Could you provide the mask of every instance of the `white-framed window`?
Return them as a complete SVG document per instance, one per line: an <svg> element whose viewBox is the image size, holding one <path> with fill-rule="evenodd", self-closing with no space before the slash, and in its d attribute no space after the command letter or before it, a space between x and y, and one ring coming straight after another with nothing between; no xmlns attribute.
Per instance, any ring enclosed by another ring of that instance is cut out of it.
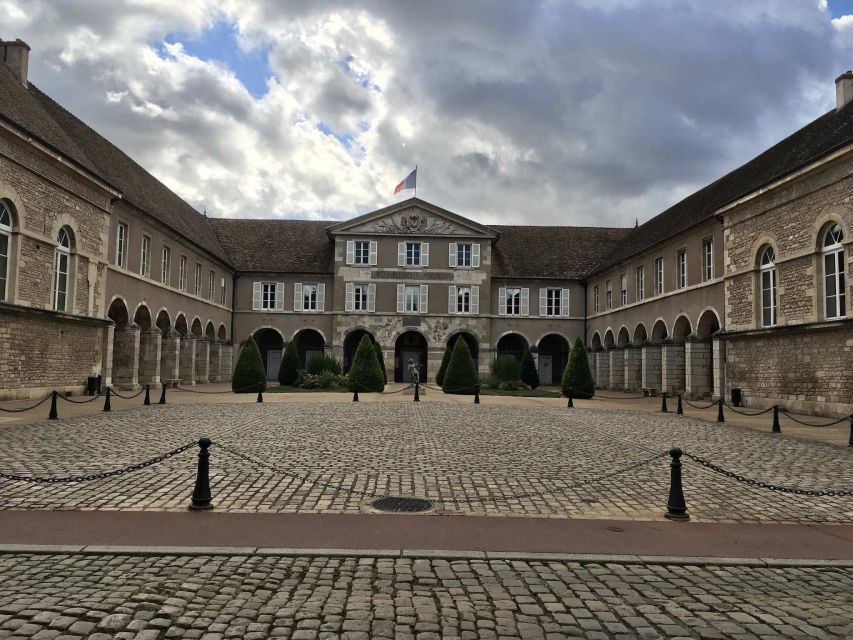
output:
<svg viewBox="0 0 853 640"><path fill-rule="evenodd" d="M187 280L187 263L188 261L187 256L181 255L179 263L179 288L182 292L186 290Z"/></svg>
<svg viewBox="0 0 853 640"><path fill-rule="evenodd" d="M0 301L6 301L8 294L8 285L11 260L10 256L11 252L12 226L12 214L10 208L4 201L0 200Z"/></svg>
<svg viewBox="0 0 853 640"><path fill-rule="evenodd" d="M639 266L636 270L636 298L638 302L644 299L644 266Z"/></svg>
<svg viewBox="0 0 853 640"><path fill-rule="evenodd" d="M168 247L163 247L162 254L161 283L166 285L170 285L171 271L171 249Z"/></svg>
<svg viewBox="0 0 853 640"><path fill-rule="evenodd" d="M355 240L351 240L346 242L346 264L351 265L368 265L372 266L377 264L377 241Z"/></svg>
<svg viewBox="0 0 853 640"><path fill-rule="evenodd" d="M706 238L703 242L703 279L708 282L714 278L714 247L713 238Z"/></svg>
<svg viewBox="0 0 853 640"><path fill-rule="evenodd" d="M593 304L594 312L597 313L600 311L600 295L599 286L595 285L593 288Z"/></svg>
<svg viewBox="0 0 853 640"><path fill-rule="evenodd" d="M620 305L623 306L627 305L628 298L627 289L627 274L623 273L620 277Z"/></svg>
<svg viewBox="0 0 853 640"><path fill-rule="evenodd" d="M407 241L398 243L398 266L416 267L415 266L425 267L429 266L429 243Z"/></svg>
<svg viewBox="0 0 853 640"><path fill-rule="evenodd" d="M469 268L479 268L480 264L480 244L476 243L449 243L449 256L448 265L452 268L456 267Z"/></svg>
<svg viewBox="0 0 853 640"><path fill-rule="evenodd" d="M655 295L661 295L664 291L664 264L663 257L659 257L655 259Z"/></svg>
<svg viewBox="0 0 853 640"><path fill-rule="evenodd" d="M294 286L294 311L321 312L325 310L325 283L296 283Z"/></svg>
<svg viewBox="0 0 853 640"><path fill-rule="evenodd" d="M845 278L845 264L843 243L843 232L840 224L835 224L825 231L822 243L822 254L824 285L824 304L825 318L830 319L846 317Z"/></svg>
<svg viewBox="0 0 853 640"><path fill-rule="evenodd" d="M448 290L448 313L453 314L479 314L479 286L461 286L451 285Z"/></svg>
<svg viewBox="0 0 853 640"><path fill-rule="evenodd" d="M226 280L225 276L220 276L220 298L219 303L224 306L226 303Z"/></svg>
<svg viewBox="0 0 853 640"><path fill-rule="evenodd" d="M775 264L775 254L772 247L765 247L761 254L759 263L761 290L761 326L766 327L776 326L777 321L777 274Z"/></svg>
<svg viewBox="0 0 853 640"><path fill-rule="evenodd" d="M613 302L612 281L608 279L605 284L605 302L607 311L613 309Z"/></svg>
<svg viewBox="0 0 853 640"><path fill-rule="evenodd" d="M428 298L429 287L425 284L417 285L411 285L397 284L397 313L427 313L429 309Z"/></svg>
<svg viewBox="0 0 853 640"><path fill-rule="evenodd" d="M67 311L68 288L71 254L71 239L69 233L65 227L59 230L57 237L57 246L55 250L53 289L53 309L59 311Z"/></svg>
<svg viewBox="0 0 853 640"><path fill-rule="evenodd" d="M375 312L376 287L375 283L346 283L345 298L345 310L348 312Z"/></svg>
<svg viewBox="0 0 853 640"><path fill-rule="evenodd" d="M116 250L116 265L126 269L127 263L128 224L119 222L117 225Z"/></svg>
<svg viewBox="0 0 853 640"><path fill-rule="evenodd" d="M678 288L685 288L687 285L687 267L686 250L679 250L677 253L677 264L678 284Z"/></svg>
<svg viewBox="0 0 853 640"><path fill-rule="evenodd" d="M150 261L151 237L143 233L141 250L140 273L143 277L150 277Z"/></svg>
<svg viewBox="0 0 853 640"><path fill-rule="evenodd" d="M539 293L539 314L543 317L567 317L569 314L569 289L559 288L540 288Z"/></svg>
<svg viewBox="0 0 853 640"><path fill-rule="evenodd" d="M418 313L421 311L420 302L420 286L405 285L404 302L404 311L407 313Z"/></svg>
<svg viewBox="0 0 853 640"><path fill-rule="evenodd" d="M499 315L518 315L525 316L529 315L529 289L516 287L503 287L499 289Z"/></svg>
<svg viewBox="0 0 853 640"><path fill-rule="evenodd" d="M194 290L194 296L200 296L201 286L201 280L202 266L200 263L196 263L195 269Z"/></svg>
<svg viewBox="0 0 853 640"><path fill-rule="evenodd" d="M257 281L253 283L253 310L272 311L282 311L284 307L284 283L278 282L265 282Z"/></svg>
<svg viewBox="0 0 853 640"><path fill-rule="evenodd" d="M214 298L215 270L210 270L209 272L207 294L207 299L212 301Z"/></svg>

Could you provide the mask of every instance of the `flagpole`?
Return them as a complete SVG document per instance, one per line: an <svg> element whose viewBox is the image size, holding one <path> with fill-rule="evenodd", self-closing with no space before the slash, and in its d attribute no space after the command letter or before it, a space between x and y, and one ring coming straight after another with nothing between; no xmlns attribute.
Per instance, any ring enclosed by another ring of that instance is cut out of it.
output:
<svg viewBox="0 0 853 640"><path fill-rule="evenodd" d="M417 198L417 172L418 166L416 163L415 174L415 181L414 198Z"/></svg>

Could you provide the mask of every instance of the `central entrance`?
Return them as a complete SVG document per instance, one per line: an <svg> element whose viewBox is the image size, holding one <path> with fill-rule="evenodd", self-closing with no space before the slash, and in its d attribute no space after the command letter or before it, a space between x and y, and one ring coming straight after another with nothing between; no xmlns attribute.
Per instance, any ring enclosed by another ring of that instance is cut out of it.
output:
<svg viewBox="0 0 853 640"><path fill-rule="evenodd" d="M407 331L398 337L395 344L395 382L412 382L408 364L410 359L419 364L420 382L427 382L427 368L428 346L425 337L416 331Z"/></svg>

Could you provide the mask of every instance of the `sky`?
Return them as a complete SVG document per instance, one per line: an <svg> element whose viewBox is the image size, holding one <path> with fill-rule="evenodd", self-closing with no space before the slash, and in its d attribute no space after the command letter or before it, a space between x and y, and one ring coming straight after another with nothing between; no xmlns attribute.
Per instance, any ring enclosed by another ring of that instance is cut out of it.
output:
<svg viewBox="0 0 853 640"><path fill-rule="evenodd" d="M181 0L0 0L0 38L25 40L30 46L30 81L100 132L199 210L218 217L348 218L396 202L393 187L418 165L418 197L484 223L628 226L644 221L751 158L835 106L834 78L853 65L853 0L431 0Z"/></svg>

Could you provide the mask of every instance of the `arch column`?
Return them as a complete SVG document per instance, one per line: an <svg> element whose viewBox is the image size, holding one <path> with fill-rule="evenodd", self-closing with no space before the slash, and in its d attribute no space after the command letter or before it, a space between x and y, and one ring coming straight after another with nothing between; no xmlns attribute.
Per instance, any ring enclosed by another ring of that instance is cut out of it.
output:
<svg viewBox="0 0 853 640"><path fill-rule="evenodd" d="M223 343L220 348L220 382L229 382L232 380L233 364L233 359L234 345L227 343Z"/></svg>
<svg viewBox="0 0 853 640"><path fill-rule="evenodd" d="M623 387L625 391L634 391L640 388L641 384L642 366L642 357L641 348L629 345L624 348L623 354L624 383Z"/></svg>
<svg viewBox="0 0 853 640"><path fill-rule="evenodd" d="M713 399L718 399L724 397L725 393L726 375L726 342L721 338L714 337L712 341L713 392Z"/></svg>
<svg viewBox="0 0 853 640"><path fill-rule="evenodd" d="M167 335L163 334L161 341L160 382L165 384L167 380L180 378L179 372L180 362L180 338L173 334Z"/></svg>
<svg viewBox="0 0 853 640"><path fill-rule="evenodd" d="M105 327L103 336L102 367L102 386L112 386L113 359L113 355L115 335L115 324Z"/></svg>
<svg viewBox="0 0 853 640"><path fill-rule="evenodd" d="M153 326L150 330L140 332L139 365L139 382L142 384L160 384L161 338L161 331Z"/></svg>
<svg viewBox="0 0 853 640"><path fill-rule="evenodd" d="M622 349L617 347L613 347L608 350L609 360L609 384L608 388L615 390L621 390L624 386L624 353Z"/></svg>
<svg viewBox="0 0 853 640"><path fill-rule="evenodd" d="M609 374L610 370L609 365L609 355L607 351L602 350L595 353L596 361L596 375L595 380L596 388L603 389L607 388L609 381Z"/></svg>
<svg viewBox="0 0 853 640"><path fill-rule="evenodd" d="M212 383L221 381L220 369L221 365L221 351L222 344L219 340L213 339L209 339L208 377L208 381Z"/></svg>
<svg viewBox="0 0 853 640"><path fill-rule="evenodd" d="M652 388L662 390L661 366L662 356L662 347L658 344L644 345L641 349L641 380L643 388Z"/></svg>
<svg viewBox="0 0 853 640"><path fill-rule="evenodd" d="M125 389L137 389L139 382L138 374L139 368L140 342L140 328L136 326L128 326L114 331L113 350L113 365L112 378L115 386Z"/></svg>
<svg viewBox="0 0 853 640"><path fill-rule="evenodd" d="M195 381L198 383L207 383L209 379L210 351L211 344L209 339L205 337L199 337L196 339L195 362Z"/></svg>
<svg viewBox="0 0 853 640"><path fill-rule="evenodd" d="M197 338L193 335L187 335L180 338L179 359L179 377L182 385L195 385L195 373Z"/></svg>
<svg viewBox="0 0 853 640"><path fill-rule="evenodd" d="M688 339L685 343L685 392L687 396L692 398L709 396L712 392L713 365L712 358L712 348L711 341L706 341L695 339Z"/></svg>
<svg viewBox="0 0 853 640"><path fill-rule="evenodd" d="M595 352L593 352L588 349L587 352L587 358L590 369L591 374L593 381L597 381L597 370Z"/></svg>
<svg viewBox="0 0 853 640"><path fill-rule="evenodd" d="M661 388L668 393L674 393L684 391L685 361L685 348L684 343L678 343L667 340L662 347L661 368L662 383Z"/></svg>

